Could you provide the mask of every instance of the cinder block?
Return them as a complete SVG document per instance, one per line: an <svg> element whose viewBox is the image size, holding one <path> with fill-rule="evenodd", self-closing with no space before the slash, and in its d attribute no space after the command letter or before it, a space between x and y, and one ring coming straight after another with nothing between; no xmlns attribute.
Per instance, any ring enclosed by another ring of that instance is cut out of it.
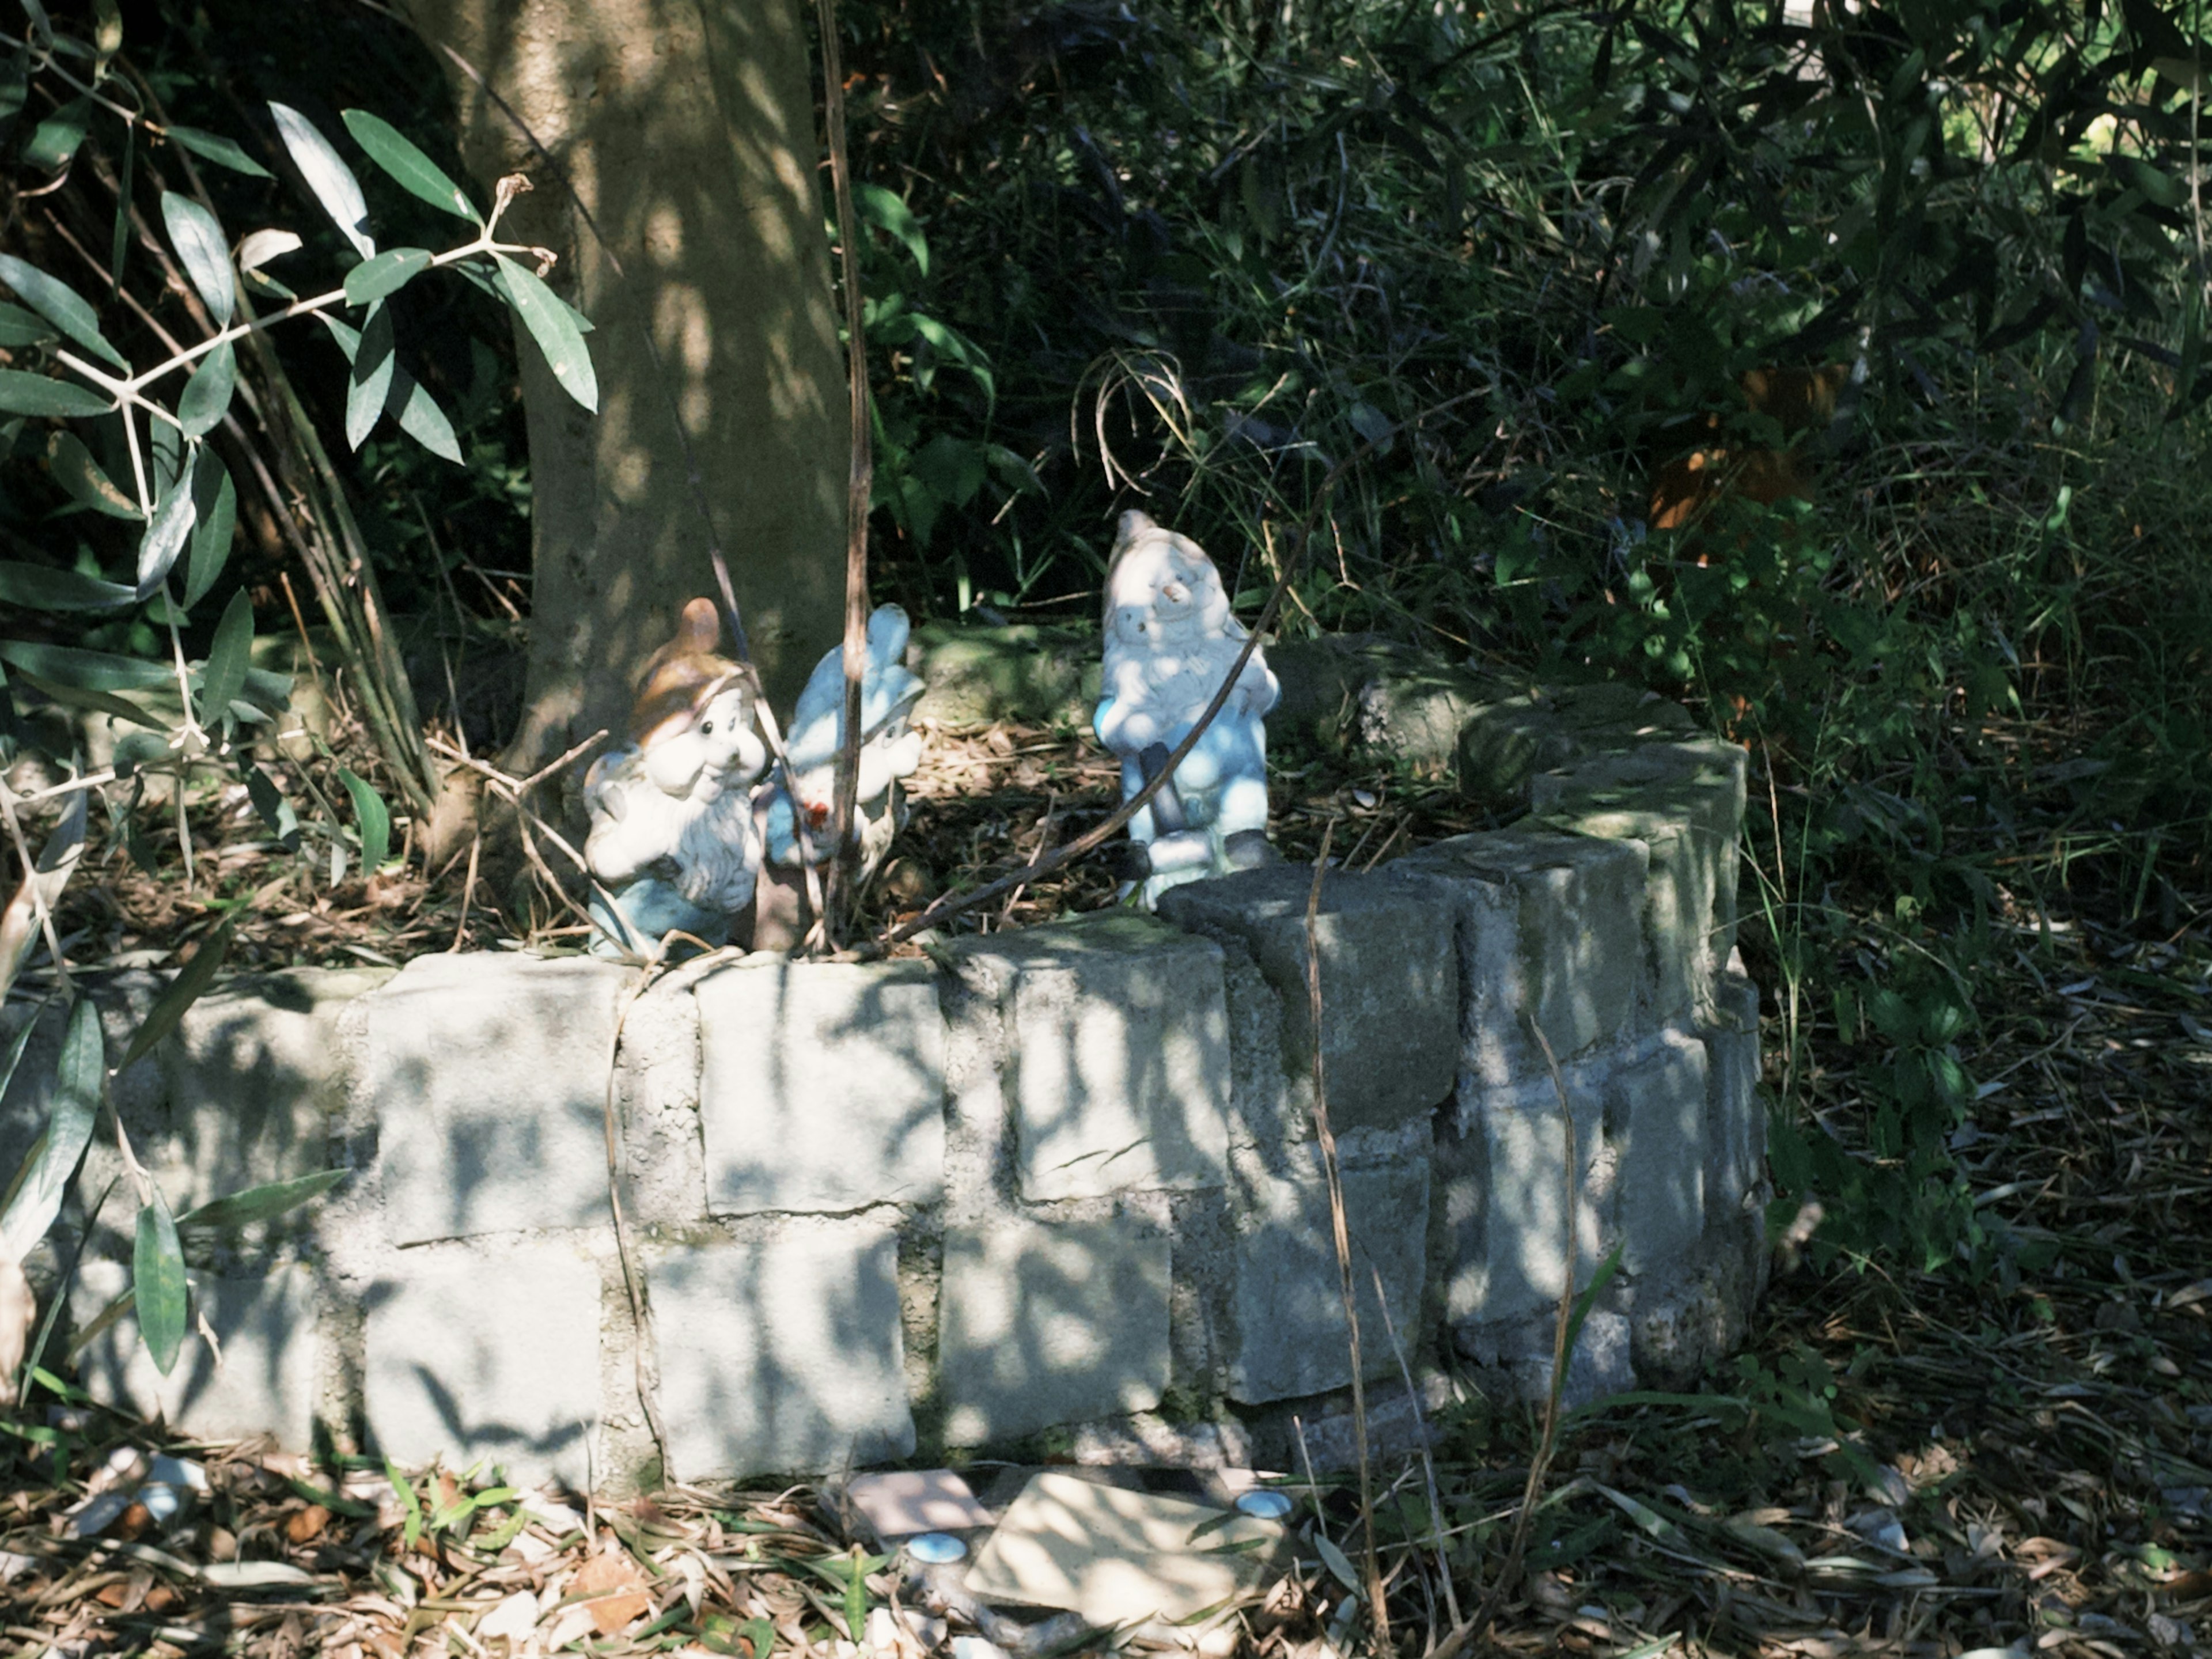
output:
<svg viewBox="0 0 2212 1659"><path fill-rule="evenodd" d="M905 1388L895 1234L879 1226L845 1223L799 1225L766 1240L674 1249L648 1267L672 1479L684 1480L818 1473L908 1455L916 1442Z"/></svg>
<svg viewBox="0 0 2212 1659"><path fill-rule="evenodd" d="M79 1380L94 1400L165 1422L186 1434L214 1440L267 1435L285 1450L309 1450L318 1384L318 1321L315 1288L308 1269L295 1266L252 1278L192 1277L192 1320L173 1368L163 1377L143 1346L135 1315L122 1316L77 1357ZM85 1262L71 1294L70 1316L81 1329L131 1285L130 1269L122 1261ZM221 1348L220 1365L198 1330L201 1316L214 1331Z"/></svg>
<svg viewBox="0 0 2212 1659"><path fill-rule="evenodd" d="M1647 1025L1656 1026L1694 1006L1701 1020L1710 1017L1714 979L1735 947L1739 841L1745 805L1748 763L1744 750L1716 738L1652 743L1531 779L1531 812L1555 827L1603 839L1641 840L1650 849L1645 915Z"/></svg>
<svg viewBox="0 0 2212 1659"><path fill-rule="evenodd" d="M1309 1152L1303 1172L1294 1177L1256 1176L1235 1200L1237 1232L1231 1301L1233 1334L1228 1346L1228 1395L1250 1405L1316 1394L1350 1384L1352 1371L1330 1205L1316 1151ZM1425 1158L1395 1165L1345 1170L1341 1178L1364 1371L1368 1377L1396 1374L1389 1325L1412 1359L1419 1344L1427 1240L1430 1171ZM1389 1324L1375 1292L1377 1271L1389 1299Z"/></svg>
<svg viewBox="0 0 2212 1659"><path fill-rule="evenodd" d="M367 1000L362 1085L378 1121L385 1210L392 1241L402 1244L510 1231L599 1224L608 1218L605 1109L617 1000L630 972L612 963L488 953L419 957Z"/></svg>
<svg viewBox="0 0 2212 1659"><path fill-rule="evenodd" d="M1143 1217L1125 1212L1097 1221L1011 1221L948 1230L945 1237L939 1359L948 1442L959 1445L1002 1442L1056 1425L1149 1410L1159 1403L1170 1379L1170 1243L1165 1233Z"/></svg>
<svg viewBox="0 0 2212 1659"><path fill-rule="evenodd" d="M1761 1189L1765 1174L1767 1112L1759 1091L1760 1068L1758 988L1740 971L1740 958L1721 978L1717 1000L1717 1024L1703 1032L1709 1051L1706 1199L1708 1212L1716 1217L1741 1212Z"/></svg>
<svg viewBox="0 0 2212 1659"><path fill-rule="evenodd" d="M1566 1201L1565 1117L1549 1077L1535 1083L1466 1091L1453 1124L1455 1148L1447 1167L1447 1204L1460 1220L1447 1239L1449 1273L1443 1288L1447 1318L1455 1326L1514 1319L1557 1302L1565 1279ZM1562 1073L1573 1113L1577 1173L1574 1256L1576 1285L1587 1285L1613 1237L1617 1194L1615 1154L1603 1133L1607 1060L1602 1058Z"/></svg>
<svg viewBox="0 0 2212 1659"><path fill-rule="evenodd" d="M1001 1058L1012 1109L1021 1195L1030 1200L1108 1195L1123 1190L1216 1187L1225 1182L1231 1062L1221 950L1148 917L1117 911L958 944L951 953L963 972L992 988L1011 1039Z"/></svg>
<svg viewBox="0 0 2212 1659"><path fill-rule="evenodd" d="M456 1249L401 1253L365 1296L363 1406L376 1449L407 1467L441 1459L453 1468L488 1458L517 1483L556 1478L581 1491L591 1485L591 1428L602 1414L599 1380L601 1277L599 1267L567 1243L551 1243L517 1250Z"/></svg>
<svg viewBox="0 0 2212 1659"><path fill-rule="evenodd" d="M180 1212L214 1198L261 1183L294 1178L328 1167L331 1115L341 1108L348 1077L337 1018L350 1001L392 979L391 969L299 969L236 980L204 996L186 1012L172 1041L161 1046L167 1080L169 1133L163 1144L142 1150L173 1209Z"/></svg>
<svg viewBox="0 0 2212 1659"><path fill-rule="evenodd" d="M1617 1158L1618 1212L1624 1272L1640 1278L1683 1263L1695 1249L1704 1227L1709 1066L1705 1043L1682 1031L1662 1031L1646 1053L1613 1074L1606 1092L1607 1129Z"/></svg>
<svg viewBox="0 0 2212 1659"><path fill-rule="evenodd" d="M787 963L723 969L698 982L702 1064L700 1096L710 1209L719 1214L769 1211L851 1211L881 1202L933 1203L943 1189L945 1038L933 970L927 963L896 962L872 964Z"/></svg>
<svg viewBox="0 0 2212 1659"><path fill-rule="evenodd" d="M1556 1309L1502 1323L1464 1328L1456 1334L1456 1346L1479 1366L1498 1376L1507 1396L1540 1406L1550 1395L1557 1336ZM1575 1410L1637 1387L1638 1380L1631 1321L1621 1314L1595 1308L1587 1314L1568 1360L1560 1396L1561 1410Z"/></svg>
<svg viewBox="0 0 2212 1659"><path fill-rule="evenodd" d="M1462 988L1460 1066L1464 1081L1477 1087L1513 1084L1547 1076L1543 1051L1528 1030L1532 1019L1562 1062L1612 1038L1632 1021L1644 955L1641 918L1650 854L1634 840L1605 841L1545 830L1510 830L1455 837L1418 850L1389 866L1386 874L1428 878L1452 895Z"/></svg>
<svg viewBox="0 0 2212 1659"><path fill-rule="evenodd" d="M1413 880L1331 872L1324 876L1314 926L1321 995L1321 1044L1333 1128L1390 1127L1433 1108L1450 1094L1457 1066L1460 971L1451 921L1439 890ZM1249 951L1281 1005L1281 1064L1287 1080L1310 1077L1315 1037L1305 915L1314 882L1310 869L1279 864L1173 889L1160 899L1160 914L1178 926L1237 942Z"/></svg>
<svg viewBox="0 0 2212 1659"><path fill-rule="evenodd" d="M1632 684L1609 682L1542 690L1502 699L1474 711L1460 732L1455 761L1461 791L1474 799L1492 803L1526 802L1529 778L1536 773L1569 766L1589 755L1638 738L1694 729L1689 712L1655 693Z"/></svg>

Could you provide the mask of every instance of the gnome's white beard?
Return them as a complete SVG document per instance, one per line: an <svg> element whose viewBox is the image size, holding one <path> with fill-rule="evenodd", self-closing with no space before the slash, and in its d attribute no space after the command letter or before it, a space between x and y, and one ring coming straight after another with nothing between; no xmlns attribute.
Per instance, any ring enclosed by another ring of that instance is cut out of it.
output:
<svg viewBox="0 0 2212 1659"><path fill-rule="evenodd" d="M594 823L585 848L586 860L602 881L615 887L647 873L669 881L687 902L705 908L735 913L751 902L760 854L751 798L741 775L713 769L702 769L685 794L667 794L647 776L641 757L634 750L616 757L592 799Z"/></svg>

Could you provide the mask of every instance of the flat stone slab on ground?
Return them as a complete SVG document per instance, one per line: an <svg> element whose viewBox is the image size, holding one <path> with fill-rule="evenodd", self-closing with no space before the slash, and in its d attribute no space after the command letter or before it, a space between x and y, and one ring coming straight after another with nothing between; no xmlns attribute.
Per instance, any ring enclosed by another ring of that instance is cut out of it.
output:
<svg viewBox="0 0 2212 1659"><path fill-rule="evenodd" d="M699 1095L709 1209L714 1212L854 1211L875 1203L932 1204L943 1189L945 1034L933 969L924 962L873 964L788 963L729 968L709 975L696 985L702 1061Z"/></svg>
<svg viewBox="0 0 2212 1659"><path fill-rule="evenodd" d="M799 1223L769 1239L676 1249L647 1265L672 1479L684 1480L821 1473L908 1456L916 1443L905 1387L895 1233L870 1223Z"/></svg>
<svg viewBox="0 0 2212 1659"><path fill-rule="evenodd" d="M122 1316L78 1356L78 1378L94 1399L164 1421L186 1434L213 1440L269 1436L283 1447L304 1448L311 1443L318 1383L319 1349L315 1289L309 1269L294 1265L264 1275L232 1279L192 1274L193 1309L212 1328L222 1351L220 1365L192 1321L173 1369L164 1377L144 1347L135 1316ZM124 1261L101 1261L82 1264L71 1299L72 1321L81 1330L131 1284L131 1272Z"/></svg>
<svg viewBox="0 0 2212 1659"><path fill-rule="evenodd" d="M404 1465L420 1466L441 1458L455 1468L487 1458L518 1483L552 1478L584 1491L591 1484L591 1429L602 1415L599 1359L602 1304L600 1268L570 1245L556 1242L514 1250L449 1249L403 1252L365 1295L363 1404L376 1449Z"/></svg>
<svg viewBox="0 0 2212 1659"><path fill-rule="evenodd" d="M1331 872L1324 876L1313 931L1319 954L1322 1048L1331 1123L1336 1130L1392 1127L1432 1108L1451 1093L1457 1066L1459 975L1451 918L1437 890L1410 882ZM1281 1063L1286 1080L1310 1076L1315 1031L1308 973L1306 912L1313 885L1312 872L1299 866L1277 865L1173 888L1160 899L1160 915L1181 927L1237 941L1251 953L1281 1004Z"/></svg>
<svg viewBox="0 0 2212 1659"><path fill-rule="evenodd" d="M362 1085L378 1118L384 1208L392 1242L402 1244L502 1231L592 1226L608 1219L608 1171L605 1116L617 1000L631 973L613 963L489 954L419 957L368 1000Z"/></svg>
<svg viewBox="0 0 2212 1659"><path fill-rule="evenodd" d="M1229 1349L1227 1394L1236 1401L1254 1404L1319 1393L1349 1384L1352 1373L1331 1210L1316 1158L1309 1156L1310 1172L1298 1178L1256 1177L1238 1194L1231 1307L1235 1334ZM1344 1170L1341 1178L1365 1371L1371 1376L1395 1372L1397 1363L1374 1283L1377 1270L1389 1301L1389 1319L1408 1352L1419 1346L1425 1267L1430 1172L1425 1159L1401 1165Z"/></svg>
<svg viewBox="0 0 2212 1659"><path fill-rule="evenodd" d="M1011 1042L1000 1062L1007 1067L1022 1197L1033 1200L1106 1195L1126 1190L1218 1186L1226 1179L1230 1057L1221 949L1150 918L1116 911L952 945L953 957L996 986Z"/></svg>
<svg viewBox="0 0 2212 1659"><path fill-rule="evenodd" d="M1142 1216L1126 1213L1099 1221L1014 1220L947 1231L945 1239L939 1362L949 1444L967 1445L1008 1440L1058 1425L1149 1410L1159 1403L1170 1380L1170 1240Z"/></svg>

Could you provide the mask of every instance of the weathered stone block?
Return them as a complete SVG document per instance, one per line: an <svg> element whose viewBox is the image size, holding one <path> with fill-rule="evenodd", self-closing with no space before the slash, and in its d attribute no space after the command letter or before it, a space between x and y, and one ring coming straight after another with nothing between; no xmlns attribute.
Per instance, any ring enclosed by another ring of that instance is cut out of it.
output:
<svg viewBox="0 0 2212 1659"><path fill-rule="evenodd" d="M800 1224L767 1240L674 1249L648 1267L672 1478L682 1480L818 1473L908 1455L916 1443L904 1383L896 1235L878 1226L847 1223Z"/></svg>
<svg viewBox="0 0 2212 1659"><path fill-rule="evenodd" d="M1640 687L1621 682L1542 689L1503 698L1474 711L1458 735L1457 774L1462 792L1473 799L1496 805L1526 802L1532 775L1566 766L1645 737L1689 732L1695 725L1686 709Z"/></svg>
<svg viewBox="0 0 2212 1659"><path fill-rule="evenodd" d="M1740 969L1740 960L1721 977L1717 1000L1717 1024L1703 1032L1710 1054L1708 1105L1706 1195L1708 1212L1715 1216L1737 1213L1753 1202L1764 1181L1767 1124L1766 1107L1759 1094L1759 989Z"/></svg>
<svg viewBox="0 0 2212 1659"><path fill-rule="evenodd" d="M1126 1212L1097 1221L1012 1221L947 1230L945 1240L939 1360L949 1443L967 1445L1007 1440L1055 1425L1149 1410L1158 1404L1170 1379L1170 1243L1165 1233L1144 1218Z"/></svg>
<svg viewBox="0 0 2212 1659"><path fill-rule="evenodd" d="M1097 634L1085 630L1022 625L993 627L926 622L913 629L908 664L927 684L915 718L952 729L984 726L998 720L1087 726L1099 692L1101 672Z"/></svg>
<svg viewBox="0 0 2212 1659"><path fill-rule="evenodd" d="M1618 1159L1618 1209L1623 1269L1631 1275L1644 1276L1684 1262L1695 1249L1704 1228L1709 1066L1705 1044L1684 1032L1662 1031L1646 1054L1613 1075L1607 1089L1606 1125Z"/></svg>
<svg viewBox="0 0 2212 1659"><path fill-rule="evenodd" d="M1226 1178L1230 1057L1221 949L1147 917L1120 910L957 945L950 953L963 972L991 988L1011 1039L1001 1058L1012 1109L1021 1194L1030 1200L1103 1195L1123 1190L1218 1186Z"/></svg>
<svg viewBox="0 0 2212 1659"><path fill-rule="evenodd" d="M1453 1146L1444 1171L1449 1213L1462 1218L1447 1240L1449 1269L1444 1287L1447 1319L1455 1325L1510 1320L1557 1302L1565 1279L1567 1170L1565 1118L1549 1077L1533 1083L1465 1091L1449 1131ZM1606 1063L1602 1058L1563 1072L1575 1130L1575 1279L1578 1287L1588 1284L1614 1234L1616 1156L1603 1134Z"/></svg>
<svg viewBox="0 0 2212 1659"><path fill-rule="evenodd" d="M1314 925L1321 994L1321 1041L1331 1124L1336 1130L1392 1126L1431 1109L1451 1092L1457 1066L1460 979L1452 921L1439 889L1411 879L1326 873ZM1237 942L1249 951L1281 1005L1280 1057L1285 1084L1309 1096L1314 1033L1305 915L1314 879L1307 868L1279 864L1176 888L1161 897L1160 915L1179 926Z"/></svg>
<svg viewBox="0 0 2212 1659"><path fill-rule="evenodd" d="M1455 1346L1480 1367L1498 1376L1506 1396L1539 1406L1550 1396L1557 1334L1556 1310L1500 1323L1464 1328L1455 1334ZM1569 1358L1560 1395L1561 1410L1575 1410L1638 1386L1631 1320L1618 1313L1595 1308L1587 1314Z"/></svg>
<svg viewBox="0 0 2212 1659"><path fill-rule="evenodd" d="M635 1224L682 1227L697 1223L708 1213L700 1121L701 1041L699 1006L688 985L663 979L631 1003L623 1016L617 1075L617 1098L623 1140L623 1200L627 1215Z"/></svg>
<svg viewBox="0 0 2212 1659"><path fill-rule="evenodd" d="M173 1039L161 1046L167 1075L169 1133L160 1144L141 1150L173 1208L179 1212L219 1196L264 1182L294 1178L328 1167L331 1115L342 1108L348 1079L337 1018L351 1001L391 979L390 969L333 970L309 968L234 980L188 1008Z"/></svg>
<svg viewBox="0 0 2212 1659"><path fill-rule="evenodd" d="M94 1399L211 1440L267 1435L286 1450L309 1450L318 1385L318 1322L315 1288L307 1268L289 1266L261 1277L231 1279L195 1275L192 1281L193 1318L173 1368L163 1377L143 1346L135 1316L125 1315L88 1345L77 1359L79 1380ZM124 1261L101 1261L83 1264L70 1298L72 1320L82 1328L130 1285L131 1273ZM222 1353L220 1365L198 1330L201 1316L215 1332Z"/></svg>
<svg viewBox="0 0 2212 1659"><path fill-rule="evenodd" d="M1644 957L1641 919L1650 854L1640 842L1599 840L1541 830L1510 830L1451 838L1412 853L1388 867L1387 874L1431 878L1451 895L1462 987L1460 1065L1463 1084L1478 1087L1517 1083L1547 1075L1543 1052L1528 1029L1532 1018L1562 1062L1613 1037L1630 1023Z"/></svg>
<svg viewBox="0 0 2212 1659"><path fill-rule="evenodd" d="M557 1479L581 1490L591 1484L591 1427L599 1417L600 1269L568 1243L551 1242L518 1250L457 1249L401 1253L365 1296L363 1402L368 1426L379 1450L406 1466L441 1459L456 1468L488 1458L517 1482Z"/></svg>
<svg viewBox="0 0 2212 1659"><path fill-rule="evenodd" d="M606 1219L608 1169L605 1117L618 997L630 975L617 964L579 959L538 960L520 954L419 957L368 1000L361 1085L377 1117L386 1216L392 1241L400 1244L508 1231L583 1226Z"/></svg>
<svg viewBox="0 0 2212 1659"><path fill-rule="evenodd" d="M1655 743L1583 763L1566 771L1540 774L1530 781L1531 812L1558 828L1602 839L1638 839L1650 849L1644 924L1647 957L1647 1024L1656 1027L1694 1006L1701 1019L1710 1018L1714 979L1735 947L1739 841L1745 806L1748 762L1744 750L1715 738Z"/></svg>
<svg viewBox="0 0 2212 1659"><path fill-rule="evenodd" d="M1316 1152L1308 1153L1305 1170L1295 1177L1255 1176L1237 1194L1227 1387L1230 1397L1248 1405L1302 1396L1349 1385L1352 1370L1331 1210ZM1343 1171L1341 1180L1364 1370L1369 1377L1397 1372L1389 1328L1410 1355L1418 1346L1425 1267L1430 1171L1425 1158L1399 1164ZM1389 1322L1375 1292L1377 1271L1389 1301Z"/></svg>
<svg viewBox="0 0 2212 1659"><path fill-rule="evenodd" d="M788 962L716 971L697 983L702 1065L700 1095L709 1208L719 1214L766 1211L851 1211L881 1202L931 1203L943 1192L945 1036L933 970L926 962L849 964Z"/></svg>

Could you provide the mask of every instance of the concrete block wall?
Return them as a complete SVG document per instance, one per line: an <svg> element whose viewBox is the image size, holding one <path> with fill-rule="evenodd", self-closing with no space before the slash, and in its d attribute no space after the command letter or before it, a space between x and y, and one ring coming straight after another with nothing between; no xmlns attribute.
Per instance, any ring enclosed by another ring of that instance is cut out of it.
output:
<svg viewBox="0 0 2212 1659"><path fill-rule="evenodd" d="M178 1203L331 1164L352 1173L303 1223L188 1243L198 1301L225 1352L220 1370L195 1341L169 1379L155 1376L125 1317L80 1356L88 1388L204 1434L309 1437L612 1491L674 1480L819 1472L959 1446L1208 1443L1288 1455L1288 1419L1326 1410L1352 1378L1314 1103L1304 868L1277 866L1174 890L1157 919L1122 911L933 946L927 960L856 965L757 959L668 975L645 990L619 965L501 952L420 958L398 972L274 975L202 1000L155 1060L117 1082L127 1122ZM1763 1273L1764 1109L1758 1097L1758 996L1731 957L1742 753L1665 726L1616 738L1531 779L1521 823L1424 848L1369 874L1328 873L1316 913L1322 1059L1340 1157L1367 1373L1470 1366L1484 1387L1538 1387L1571 1221L1578 1283L1617 1245L1622 1261L1573 1376L1676 1387L1739 1335ZM57 1029L39 1036L0 1112L0 1151L36 1128ZM159 986L140 974L101 988L118 1042ZM127 1260L128 1201L112 1197L87 1259ZM120 1285L106 1266L79 1274L71 1316L88 1323ZM638 1249L635 1287L616 1248L610 1191L620 1191Z"/></svg>

